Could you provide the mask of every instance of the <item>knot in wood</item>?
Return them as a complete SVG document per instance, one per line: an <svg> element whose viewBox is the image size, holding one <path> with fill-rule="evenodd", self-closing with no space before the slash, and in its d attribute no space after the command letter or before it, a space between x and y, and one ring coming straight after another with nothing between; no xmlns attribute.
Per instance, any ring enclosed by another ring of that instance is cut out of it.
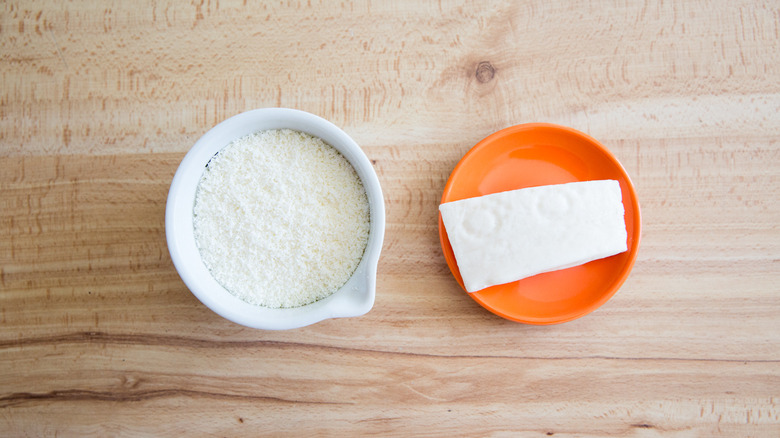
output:
<svg viewBox="0 0 780 438"><path fill-rule="evenodd" d="M480 83L486 83L493 79L495 75L495 69L489 61L483 61L478 64L475 74L477 79Z"/></svg>

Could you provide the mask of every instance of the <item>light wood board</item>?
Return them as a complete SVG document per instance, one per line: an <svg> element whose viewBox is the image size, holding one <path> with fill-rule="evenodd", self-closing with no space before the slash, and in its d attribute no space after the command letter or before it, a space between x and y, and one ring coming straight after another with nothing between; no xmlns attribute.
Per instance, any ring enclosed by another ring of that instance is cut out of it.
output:
<svg viewBox="0 0 780 438"><path fill-rule="evenodd" d="M780 8L776 2L730 1L628 2L598 1L448 2L333 2L299 1L101 2L7 1L0 6L0 426L2 436L256 436L260 435L409 436L780 436ZM243 328L212 313L187 290L172 265L165 242L164 213L167 190L178 163L201 134L223 119L252 108L293 107L323 116L351 134L374 163L386 197L387 225L374 308L364 317L327 321L294 331L270 332ZM437 206L449 172L468 149L495 130L525 122L552 122L574 127L600 140L620 159L635 183L642 208L643 236L636 267L619 292L601 308L586 317L561 325L538 327L508 322L482 309L457 286L444 261L437 236Z"/></svg>

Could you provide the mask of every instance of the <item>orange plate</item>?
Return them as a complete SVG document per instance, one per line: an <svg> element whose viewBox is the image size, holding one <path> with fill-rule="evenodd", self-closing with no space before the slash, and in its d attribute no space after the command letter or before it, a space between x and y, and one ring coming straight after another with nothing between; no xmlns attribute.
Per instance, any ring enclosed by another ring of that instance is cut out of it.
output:
<svg viewBox="0 0 780 438"><path fill-rule="evenodd" d="M611 179L619 181L622 192L627 232L627 252L567 269L540 274L510 283L494 286L469 294L476 301L486 309L506 319L529 324L552 324L566 322L590 313L611 298L628 276L635 261L640 240L641 223L640 209L632 182L619 161L603 146L590 136L570 128L549 124L523 124L499 131L482 140L463 157L451 174L443 192L442 203L499 192L529 187L590 180ZM440 215L439 216L439 234L444 256L455 278L463 289L463 282Z"/></svg>

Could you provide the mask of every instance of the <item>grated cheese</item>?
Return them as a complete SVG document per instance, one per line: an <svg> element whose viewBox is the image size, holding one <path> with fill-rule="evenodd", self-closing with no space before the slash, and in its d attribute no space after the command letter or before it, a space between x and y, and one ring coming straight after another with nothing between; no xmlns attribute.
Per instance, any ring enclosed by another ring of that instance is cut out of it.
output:
<svg viewBox="0 0 780 438"><path fill-rule="evenodd" d="M369 231L369 206L365 190L353 167L338 151L319 138L301 132L285 129L261 131L238 139L228 145L211 159L199 182L193 211L195 236L202 260L216 280L232 294L249 303L272 308L298 307L323 299L338 290L352 275L361 259L367 243Z"/></svg>

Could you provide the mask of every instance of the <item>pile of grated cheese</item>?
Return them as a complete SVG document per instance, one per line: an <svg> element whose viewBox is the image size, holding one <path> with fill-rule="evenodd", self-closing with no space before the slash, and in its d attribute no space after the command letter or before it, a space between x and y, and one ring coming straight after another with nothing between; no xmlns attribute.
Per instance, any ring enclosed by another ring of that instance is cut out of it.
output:
<svg viewBox="0 0 780 438"><path fill-rule="evenodd" d="M365 190L353 167L338 151L319 138L295 130L283 129L262 131L243 137L229 144L211 159L199 182L193 211L195 238L203 261L215 279L232 294L249 303L272 308L299 307L327 297L340 288L351 276L360 262L367 243L369 231L369 206Z"/></svg>

